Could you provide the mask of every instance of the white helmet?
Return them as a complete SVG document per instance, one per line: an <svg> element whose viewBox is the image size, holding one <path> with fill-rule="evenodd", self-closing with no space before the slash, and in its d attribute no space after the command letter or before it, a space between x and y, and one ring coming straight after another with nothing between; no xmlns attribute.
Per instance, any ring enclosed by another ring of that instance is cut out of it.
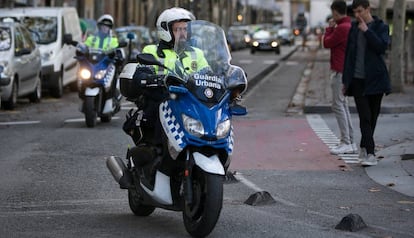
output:
<svg viewBox="0 0 414 238"><path fill-rule="evenodd" d="M100 25L105 25L111 28L113 27L114 23L113 17L112 16L108 14L106 14L102 15L97 21L97 24Z"/></svg>
<svg viewBox="0 0 414 238"><path fill-rule="evenodd" d="M171 43L173 39L172 30L172 25L174 22L195 20L195 18L193 14L187 10L182 8L174 7L173 8L167 9L162 12L158 18L156 24L156 26L158 33L159 38L164 41L168 43Z"/></svg>

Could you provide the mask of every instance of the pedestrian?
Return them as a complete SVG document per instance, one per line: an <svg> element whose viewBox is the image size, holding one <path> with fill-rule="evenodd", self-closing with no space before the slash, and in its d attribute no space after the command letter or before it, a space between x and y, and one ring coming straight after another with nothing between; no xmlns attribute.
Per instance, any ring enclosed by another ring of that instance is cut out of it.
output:
<svg viewBox="0 0 414 238"><path fill-rule="evenodd" d="M381 106L381 102L384 94L388 95L391 91L391 85L387 68L384 60L385 54L390 42L389 31L389 27L380 19L376 16L371 15L370 4L368 0L354 0L352 4L352 8L356 21L352 22L347 44L343 76L344 91L345 95L354 96L356 107L358 112L361 135L359 158L363 166L369 166L376 165L374 133Z"/></svg>
<svg viewBox="0 0 414 238"><path fill-rule="evenodd" d="M357 152L357 147L354 141L354 134L348 102L348 98L343 93L342 75L344 66L345 53L349 31L351 27L351 18L347 14L347 6L345 0L334 0L331 5L332 17L328 20L329 26L325 29L325 33L323 39L323 43L324 47L330 49L330 67L331 71L330 74L332 93L332 103L331 107L337 121L340 132L340 144L330 150L331 154L348 154Z"/></svg>

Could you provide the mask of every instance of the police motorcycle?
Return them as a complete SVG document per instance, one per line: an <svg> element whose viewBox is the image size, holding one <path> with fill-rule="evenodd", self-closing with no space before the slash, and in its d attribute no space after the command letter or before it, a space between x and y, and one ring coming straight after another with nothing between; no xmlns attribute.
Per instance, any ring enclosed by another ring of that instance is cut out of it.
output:
<svg viewBox="0 0 414 238"><path fill-rule="evenodd" d="M68 34L65 37L65 42L76 46L76 58L80 65L78 73L78 79L77 83L78 89L78 95L81 100L80 111L84 113L86 126L89 127L94 127L97 122L97 117L99 116L101 122L110 122L113 115L120 111L120 103L122 96L119 91L119 82L117 79L125 58L120 48L126 46L127 42L120 42L117 48L106 51L99 49L90 48L83 44L72 40L72 35Z"/></svg>
<svg viewBox="0 0 414 238"><path fill-rule="evenodd" d="M184 225L187 232L194 237L203 237L208 235L214 228L219 218L223 201L223 182L230 163L233 151L234 139L232 116L248 114L246 108L235 103L232 94L237 91L242 92L248 87L245 73L241 68L230 64L231 57L222 28L208 21L196 20L188 23L189 45L202 49L211 69L187 74L188 69L181 67L185 71L181 75L165 66L150 54L140 54L136 57L141 65L153 65L166 68L170 72L166 76L149 78L140 82L134 81L134 74L138 65L131 63L125 66L120 76L121 91L128 101L134 102L137 107L135 112L130 111L127 115L127 120L124 125L124 129L134 140L135 146L127 150L126 160L116 156L110 156L106 161L109 170L122 189L127 189L130 210L137 216L149 216L157 207L174 211L182 212ZM159 105L158 119L160 124L160 135L156 134L151 135L153 130L147 130L148 120L144 111L145 91L152 87L160 87L165 88L167 96ZM152 143L151 137L160 139L162 144ZM125 128L129 122L133 127ZM175 64L181 64L179 60Z"/></svg>

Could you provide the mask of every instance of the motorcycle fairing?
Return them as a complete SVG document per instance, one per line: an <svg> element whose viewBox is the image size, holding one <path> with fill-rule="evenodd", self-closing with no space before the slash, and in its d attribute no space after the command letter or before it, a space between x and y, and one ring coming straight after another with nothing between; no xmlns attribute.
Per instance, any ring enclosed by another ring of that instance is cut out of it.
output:
<svg viewBox="0 0 414 238"><path fill-rule="evenodd" d="M229 156L233 153L234 140L233 125L231 128L228 136L225 138L217 140L207 140L203 138L199 138L192 136L184 130L182 125L180 124L181 120L177 120L176 115L173 114L173 110L172 111L170 103L178 103L178 101L166 101L161 103L159 109L160 121L164 130L165 134L167 135L170 146L175 150L175 153L170 153L173 159L189 144L199 146L210 146L214 148L221 148L225 149ZM203 121L203 125L209 124L215 127L210 129L215 133L217 122L213 122L210 117L210 121L207 122ZM186 111L191 116L195 118L206 119L207 116L202 117L198 116L194 116L190 113L198 110L194 108ZM222 115L220 107L221 103L216 107L214 107L210 110L216 110L218 115L216 116ZM186 100L183 100L182 103L187 103L187 107L189 108L190 103ZM225 121L223 120L227 118L219 118L214 120ZM176 105L177 109L184 108L180 105ZM178 114L180 113L179 110L174 110ZM192 94L185 94L188 95L192 98Z"/></svg>
<svg viewBox="0 0 414 238"><path fill-rule="evenodd" d="M164 101L166 102L161 103L159 107L159 110L160 120L165 133L167 136L170 143L174 149L175 151L180 152L186 145L186 144L183 140L184 136L184 132L180 125L177 121L176 117L173 115L170 107L168 101Z"/></svg>
<svg viewBox="0 0 414 238"><path fill-rule="evenodd" d="M100 92L100 88L99 87L89 88L89 87L85 89L85 96L97 96L99 93Z"/></svg>
<svg viewBox="0 0 414 238"><path fill-rule="evenodd" d="M164 205L172 205L173 202L172 199L170 184L170 177L157 170L156 174L155 181L154 189L152 190L148 189L142 182L140 182L140 186L144 189L147 194L149 195L157 202Z"/></svg>
<svg viewBox="0 0 414 238"><path fill-rule="evenodd" d="M203 170L209 173L222 175L226 175L223 167L217 154L215 154L211 156L207 156L203 154L198 152L194 152L193 155L194 160L197 166L201 168Z"/></svg>

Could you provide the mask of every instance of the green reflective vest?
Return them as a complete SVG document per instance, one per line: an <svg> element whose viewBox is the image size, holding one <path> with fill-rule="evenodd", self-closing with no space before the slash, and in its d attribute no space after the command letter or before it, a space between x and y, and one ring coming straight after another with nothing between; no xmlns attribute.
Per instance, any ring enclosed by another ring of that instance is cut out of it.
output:
<svg viewBox="0 0 414 238"><path fill-rule="evenodd" d="M104 40L102 50L109 50L118 47L118 39L115 37L105 37ZM89 47L98 49L100 44L100 37L94 35L90 35L85 41L84 44Z"/></svg>
<svg viewBox="0 0 414 238"><path fill-rule="evenodd" d="M203 53L200 49L192 47L193 51L185 51L186 57L182 58L182 63L187 73L192 73L200 70L204 68L209 67L208 63ZM149 53L155 56L157 60L161 61L165 66L175 71L176 61L179 59L175 51L171 49L164 49L163 52L166 58L160 58L157 53L157 45L146 45L142 51L142 53ZM155 71L158 74L166 74L167 70L163 68L159 68L158 66L154 66Z"/></svg>

